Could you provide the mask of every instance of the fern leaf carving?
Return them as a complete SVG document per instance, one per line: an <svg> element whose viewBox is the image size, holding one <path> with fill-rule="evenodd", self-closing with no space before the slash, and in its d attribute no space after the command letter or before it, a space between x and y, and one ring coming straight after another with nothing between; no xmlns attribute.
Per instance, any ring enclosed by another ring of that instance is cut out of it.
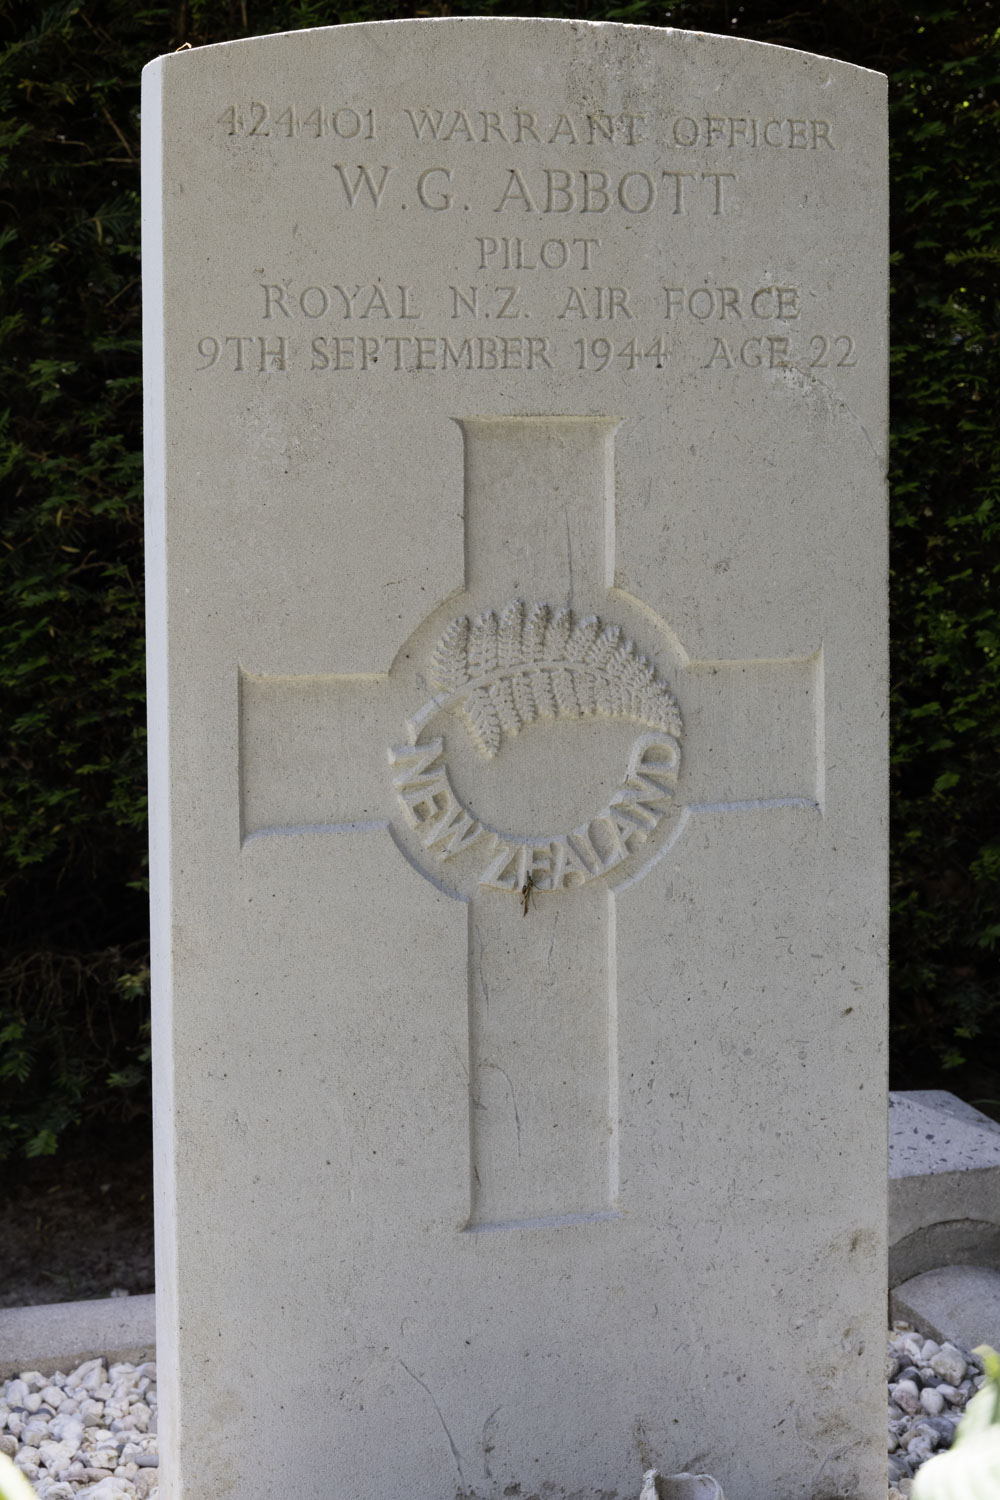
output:
<svg viewBox="0 0 1000 1500"><path fill-rule="evenodd" d="M465 616L452 621L439 642L432 657L431 668L431 680L443 691L457 691L468 678L468 658L467 651L469 631L469 621Z"/></svg>
<svg viewBox="0 0 1000 1500"><path fill-rule="evenodd" d="M598 675L588 666L573 674L574 689L581 714L585 716L594 716L599 712L598 693L597 694Z"/></svg>
<svg viewBox="0 0 1000 1500"><path fill-rule="evenodd" d="M591 616L579 622L571 632L567 648L567 657L574 662L589 663L601 626L601 621L595 616Z"/></svg>
<svg viewBox="0 0 1000 1500"><path fill-rule="evenodd" d="M551 616L546 634L545 651L546 658L556 661L565 660L573 623L571 611L567 608L560 608Z"/></svg>
<svg viewBox="0 0 1000 1500"><path fill-rule="evenodd" d="M571 610L537 602L529 607L515 598L497 615L491 611L473 619L461 617L450 622L432 654L429 679L436 688L454 699L474 744L487 759L497 755L504 733L514 734L527 725L543 718L577 718L595 715L629 718L676 736L682 732L681 716L673 694L631 640L624 638L618 625L606 625L595 615L576 621Z"/></svg>
<svg viewBox="0 0 1000 1500"><path fill-rule="evenodd" d="M531 676L530 680L532 693L538 709L538 716L544 718L557 718L559 713L559 706L556 700L553 682L553 672L538 668Z"/></svg>
<svg viewBox="0 0 1000 1500"><path fill-rule="evenodd" d="M550 608L545 602L533 604L525 624L523 639L525 662L540 661L545 658L545 644L550 614Z"/></svg>
<svg viewBox="0 0 1000 1500"><path fill-rule="evenodd" d="M524 611L524 604L518 600L512 600L504 609L500 619L498 637L498 661L501 666L520 666L523 659L522 634Z"/></svg>
<svg viewBox="0 0 1000 1500"><path fill-rule="evenodd" d="M588 652L587 661L599 671L605 668L613 656L621 635L620 626L607 626L600 633L594 641Z"/></svg>
<svg viewBox="0 0 1000 1500"><path fill-rule="evenodd" d="M485 676L493 672L498 665L498 624L495 614L491 611L472 621L470 625L468 648L468 665L470 676L475 677Z"/></svg>
<svg viewBox="0 0 1000 1500"><path fill-rule="evenodd" d="M487 687L476 687L463 701L461 709L470 737L477 748L488 758L493 758L499 749L501 741L501 727L498 712Z"/></svg>
<svg viewBox="0 0 1000 1500"><path fill-rule="evenodd" d="M558 665L551 669L551 678L560 717L578 717L582 715L575 690L573 673L568 666Z"/></svg>
<svg viewBox="0 0 1000 1500"><path fill-rule="evenodd" d="M516 734L524 723L517 709L514 698L511 677L501 677L491 684L489 692L496 709L501 729Z"/></svg>
<svg viewBox="0 0 1000 1500"><path fill-rule="evenodd" d="M524 671L520 671L511 679L514 702L521 725L526 725L543 715L543 711L539 706L533 688L533 677Z"/></svg>

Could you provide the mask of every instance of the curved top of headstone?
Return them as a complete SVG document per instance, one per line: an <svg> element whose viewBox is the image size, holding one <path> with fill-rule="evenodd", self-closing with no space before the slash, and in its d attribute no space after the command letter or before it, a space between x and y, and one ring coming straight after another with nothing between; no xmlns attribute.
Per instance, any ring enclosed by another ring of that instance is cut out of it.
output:
<svg viewBox="0 0 1000 1500"><path fill-rule="evenodd" d="M373 44L404 31L425 35L437 54L440 47L455 46L463 36L481 48L483 32L489 34L497 45L508 45L529 32L548 33L553 40L560 34L605 50L613 38L619 38L623 47L630 49L630 63L639 61L641 48L664 47L689 49L698 64L719 50L759 57L769 53L780 59L801 58L855 73L883 79L881 72L825 55L746 37L663 26L649 26L618 22L545 17L442 16L360 22L274 33L175 51L152 60L147 69L169 58L187 66L196 57L287 46L313 49L327 39L337 38L340 46L352 38L365 38ZM529 67L540 62L536 55L522 60ZM606 54L599 59L603 68L607 65Z"/></svg>

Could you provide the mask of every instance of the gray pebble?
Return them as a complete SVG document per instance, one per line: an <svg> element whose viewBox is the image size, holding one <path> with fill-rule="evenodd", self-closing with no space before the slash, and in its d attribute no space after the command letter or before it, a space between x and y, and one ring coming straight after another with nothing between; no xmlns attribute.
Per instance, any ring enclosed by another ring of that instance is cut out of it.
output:
<svg viewBox="0 0 1000 1500"><path fill-rule="evenodd" d="M920 1395L917 1385L912 1380L900 1379L890 1389L890 1393L896 1406L901 1408L903 1412L914 1415L921 1410L920 1401Z"/></svg>
<svg viewBox="0 0 1000 1500"><path fill-rule="evenodd" d="M78 1447L82 1440L84 1429L84 1424L77 1414L59 1414L49 1423L49 1429L53 1437L58 1441L74 1442Z"/></svg>
<svg viewBox="0 0 1000 1500"><path fill-rule="evenodd" d="M967 1367L966 1359L954 1345L946 1343L937 1354L932 1357L930 1362L933 1372L952 1385L958 1385L966 1375Z"/></svg>
<svg viewBox="0 0 1000 1500"><path fill-rule="evenodd" d="M887 1500L905 1500L911 1478L935 1451L950 1448L967 1402L983 1382L976 1374L980 1361L951 1342L939 1346L934 1339L925 1340L910 1331L890 1333L887 1349L888 1393L887 1411L888 1419L887 1444L890 1492Z"/></svg>
<svg viewBox="0 0 1000 1500"><path fill-rule="evenodd" d="M911 1477L913 1472L909 1462L898 1454L894 1454L889 1459L888 1465L890 1482L897 1482L905 1478Z"/></svg>
<svg viewBox="0 0 1000 1500"><path fill-rule="evenodd" d="M904 1440L908 1453L926 1448L928 1452L940 1445L940 1434L930 1427L929 1423L922 1421L914 1426Z"/></svg>
<svg viewBox="0 0 1000 1500"><path fill-rule="evenodd" d="M920 1403L924 1411L931 1416L938 1416L943 1410L945 1402L943 1397L938 1390L926 1386L920 1395Z"/></svg>

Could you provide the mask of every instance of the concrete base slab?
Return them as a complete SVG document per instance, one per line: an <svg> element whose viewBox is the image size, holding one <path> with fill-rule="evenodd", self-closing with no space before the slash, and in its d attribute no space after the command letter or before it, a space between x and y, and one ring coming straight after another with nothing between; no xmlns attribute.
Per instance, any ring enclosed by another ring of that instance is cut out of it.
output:
<svg viewBox="0 0 1000 1500"><path fill-rule="evenodd" d="M125 1361L139 1363L155 1357L155 1295L149 1295L60 1303L0 1310L0 1380L30 1369L45 1374L70 1371L84 1361L101 1355L110 1362Z"/></svg>
<svg viewBox="0 0 1000 1500"><path fill-rule="evenodd" d="M984 1342L996 1348L1000 1342L1000 1271L981 1266L958 1265L934 1269L916 1276L894 1289L890 1297L891 1319L911 1323L921 1334L941 1342L949 1340L971 1349Z"/></svg>
<svg viewBox="0 0 1000 1500"><path fill-rule="evenodd" d="M938 1091L891 1092L889 1116L890 1155L890 1178L897 1179L916 1177L923 1178L944 1173L968 1172L1000 1167L1000 1131L995 1123L958 1099Z"/></svg>
<svg viewBox="0 0 1000 1500"><path fill-rule="evenodd" d="M925 1271L947 1264L974 1264L1000 1267L1000 1128L997 1123L944 1090L890 1093L889 1132L889 1284L894 1287Z"/></svg>
<svg viewBox="0 0 1000 1500"><path fill-rule="evenodd" d="M974 1124L982 1128L1000 1133L1000 1123L965 1101L945 1090L920 1090L896 1091L890 1097L894 1099L909 1101Z"/></svg>

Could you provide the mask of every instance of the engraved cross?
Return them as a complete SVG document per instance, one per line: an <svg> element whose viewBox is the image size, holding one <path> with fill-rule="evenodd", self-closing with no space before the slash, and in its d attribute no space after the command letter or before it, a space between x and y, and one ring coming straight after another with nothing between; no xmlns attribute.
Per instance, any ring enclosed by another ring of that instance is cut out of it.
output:
<svg viewBox="0 0 1000 1500"><path fill-rule="evenodd" d="M822 652L784 660L692 661L663 620L615 585L614 419L595 417L463 419L466 583L462 596L440 605L402 648L387 675L312 677L240 676L241 838L387 830L403 856L441 889L468 904L470 1231L562 1224L618 1216L617 901L672 847L692 817L771 807L822 810Z"/></svg>

